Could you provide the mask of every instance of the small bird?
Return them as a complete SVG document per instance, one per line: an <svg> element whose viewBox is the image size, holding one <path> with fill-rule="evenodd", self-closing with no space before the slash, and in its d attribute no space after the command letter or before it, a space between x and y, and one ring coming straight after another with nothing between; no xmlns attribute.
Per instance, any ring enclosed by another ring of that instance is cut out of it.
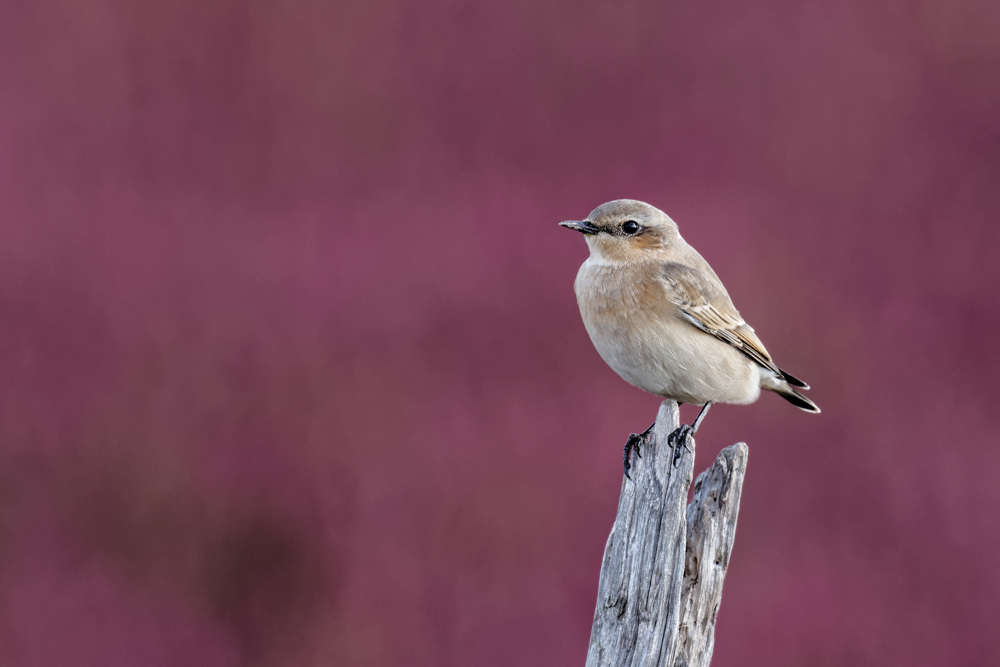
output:
<svg viewBox="0 0 1000 667"><path fill-rule="evenodd" d="M560 225L583 233L591 253L578 272L574 286L585 327L600 356L628 383L653 394L685 403L704 406L693 424L681 426L670 435L669 442L675 448L695 432L712 403L750 404L758 399L761 389L771 390L806 412L820 413L819 407L798 391L809 386L778 367L750 326L740 316L718 276L700 254L682 238L675 222L662 211L642 201L623 199L600 205L584 221L564 221ZM624 449L624 469L628 477L631 450L637 450L644 434L632 434Z"/></svg>

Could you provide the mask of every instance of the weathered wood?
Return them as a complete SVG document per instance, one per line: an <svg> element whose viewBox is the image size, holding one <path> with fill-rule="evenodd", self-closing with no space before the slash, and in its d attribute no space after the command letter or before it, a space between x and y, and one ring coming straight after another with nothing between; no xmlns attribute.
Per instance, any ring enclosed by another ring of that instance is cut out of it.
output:
<svg viewBox="0 0 1000 667"><path fill-rule="evenodd" d="M692 506L685 509L694 463L694 439L688 438L688 448L670 449L667 436L680 424L677 403L668 399L661 404L655 427L641 444L641 458L633 458L632 480L623 479L618 514L606 546L601 572L597 604L587 660L587 667L655 667L679 665L708 665L712 652L715 620L721 596L722 583L732 547L747 450L742 442L724 450L711 468L699 477Z"/></svg>
<svg viewBox="0 0 1000 667"><path fill-rule="evenodd" d="M696 481L692 500L687 509L686 563L681 598L682 612L673 659L668 664L690 667L708 667L714 647L714 629L721 599L723 582L728 566L734 540L743 480L745 474L748 451L746 444L738 443L722 450L711 467L699 475Z"/></svg>
<svg viewBox="0 0 1000 667"><path fill-rule="evenodd" d="M681 448L674 466L674 454L667 442L668 435L679 424L677 403L668 400L662 403L653 431L641 445L641 458L633 458L632 479L623 479L618 514L607 543L599 586L598 599L587 662L588 667L662 665L669 652L669 642L675 636L680 616L680 603L685 555L685 505L692 474L693 456Z"/></svg>

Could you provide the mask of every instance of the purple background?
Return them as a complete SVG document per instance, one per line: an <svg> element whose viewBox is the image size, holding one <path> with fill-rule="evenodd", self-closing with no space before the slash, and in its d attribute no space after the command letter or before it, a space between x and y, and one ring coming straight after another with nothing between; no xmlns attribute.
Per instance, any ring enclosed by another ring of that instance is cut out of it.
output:
<svg viewBox="0 0 1000 667"><path fill-rule="evenodd" d="M992 0L795 2L413 1L5 1L0 22L0 664L42 665L582 665L602 552L617 504L624 438L653 420L659 400L625 384L599 359L581 324L571 285L586 252L582 238L555 225L616 197L642 198L666 210L727 283L735 302L782 366L811 383L823 415L806 415L770 394L751 407L718 406L699 433L698 471L725 445L745 439L751 450L739 528L717 632L716 666L987 665L1000 652L1000 418L1000 359L994 345L1000 325L1000 4Z"/></svg>

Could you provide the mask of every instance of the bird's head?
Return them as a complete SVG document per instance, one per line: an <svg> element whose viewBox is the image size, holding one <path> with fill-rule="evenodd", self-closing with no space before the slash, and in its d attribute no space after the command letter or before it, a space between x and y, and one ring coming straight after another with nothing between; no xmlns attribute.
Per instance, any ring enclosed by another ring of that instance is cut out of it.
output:
<svg viewBox="0 0 1000 667"><path fill-rule="evenodd" d="M560 222L561 226L578 231L584 234L593 257L610 262L623 262L647 259L658 251L668 248L679 235L676 223L659 209L640 201L621 199L603 204L590 213L586 220Z"/></svg>

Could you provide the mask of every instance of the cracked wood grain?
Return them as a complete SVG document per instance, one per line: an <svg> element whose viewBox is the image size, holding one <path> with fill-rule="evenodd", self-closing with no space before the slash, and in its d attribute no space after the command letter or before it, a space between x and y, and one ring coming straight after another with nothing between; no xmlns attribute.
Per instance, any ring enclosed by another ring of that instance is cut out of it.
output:
<svg viewBox="0 0 1000 667"><path fill-rule="evenodd" d="M713 651L715 622L721 598L722 585L732 548L747 457L747 445L740 443L722 450L712 467L698 477L691 505L685 507L693 472L694 439L688 438L689 449L671 450L666 438L680 424L677 403L668 399L662 403L653 430L641 443L641 458L633 458L632 481L624 478L617 516L607 543L600 576L598 596L586 667L613 667L708 666Z"/></svg>

